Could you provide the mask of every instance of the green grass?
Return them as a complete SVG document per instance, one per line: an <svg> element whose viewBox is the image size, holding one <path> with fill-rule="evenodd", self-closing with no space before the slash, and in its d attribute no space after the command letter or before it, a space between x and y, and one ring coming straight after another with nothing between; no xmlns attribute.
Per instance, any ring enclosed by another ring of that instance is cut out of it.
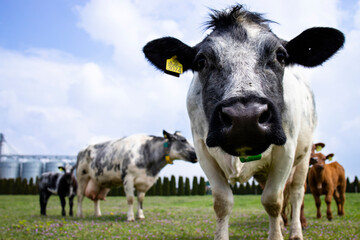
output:
<svg viewBox="0 0 360 240"><path fill-rule="evenodd" d="M60 202L57 196L52 196L49 201L47 210L48 216L44 217L40 216L38 196L20 195L0 195L0 239L67 239L71 238L80 239L213 239L215 227L215 220L211 196L167 197L145 197L144 209L145 220L130 222L126 222L127 203L125 197L108 197L106 201L100 202L103 216L98 218L93 217L93 203L87 199L83 200L85 218L69 217L60 216L61 211ZM342 217L338 217L334 201L332 205L334 217L333 221L328 221L325 216L325 204L323 200L322 204L323 219L315 219L316 211L313 198L310 194L305 196L305 213L309 227L304 230L304 239L360 239L360 194L347 194L345 207L346 215ZM260 202L260 196L247 195L243 196L235 196L235 202L233 212L231 216L229 229L230 239L266 239L268 230L268 218ZM290 233L286 229L286 239Z"/></svg>

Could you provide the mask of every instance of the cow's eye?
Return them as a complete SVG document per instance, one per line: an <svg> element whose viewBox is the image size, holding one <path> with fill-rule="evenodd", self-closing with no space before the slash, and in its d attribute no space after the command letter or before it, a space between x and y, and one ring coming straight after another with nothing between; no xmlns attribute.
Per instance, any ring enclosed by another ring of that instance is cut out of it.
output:
<svg viewBox="0 0 360 240"><path fill-rule="evenodd" d="M287 56L286 52L282 50L278 50L276 53L276 57L277 61L281 64L285 64L285 63Z"/></svg>
<svg viewBox="0 0 360 240"><path fill-rule="evenodd" d="M196 71L200 71L205 68L207 64L207 60L204 55L203 56L202 54L198 56L195 61L194 66L194 67Z"/></svg>

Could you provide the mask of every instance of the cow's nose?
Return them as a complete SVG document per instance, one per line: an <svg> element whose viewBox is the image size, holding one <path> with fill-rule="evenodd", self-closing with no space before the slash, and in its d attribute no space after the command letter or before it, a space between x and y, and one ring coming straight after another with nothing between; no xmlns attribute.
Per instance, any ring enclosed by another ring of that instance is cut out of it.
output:
<svg viewBox="0 0 360 240"><path fill-rule="evenodd" d="M246 101L242 100L234 101L229 104L225 104L219 107L215 110L210 124L210 128L206 144L210 147L214 147L219 146L232 155L253 155L261 153L271 144L282 145L286 142L286 137L282 129L282 127L274 107L267 101L261 101L256 99L253 101Z"/></svg>
<svg viewBox="0 0 360 240"><path fill-rule="evenodd" d="M271 113L268 109L268 104L252 103L246 105L239 103L235 104L227 107L223 107L220 112L220 120L225 128L227 128L228 133L231 135L238 136L237 132L247 131L251 134L255 134L260 136L265 135L269 128L269 122Z"/></svg>

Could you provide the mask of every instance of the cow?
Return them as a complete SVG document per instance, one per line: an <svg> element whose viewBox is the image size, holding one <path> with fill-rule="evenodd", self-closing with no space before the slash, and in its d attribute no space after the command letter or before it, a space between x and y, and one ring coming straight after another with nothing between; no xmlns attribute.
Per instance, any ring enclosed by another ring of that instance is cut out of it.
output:
<svg viewBox="0 0 360 240"><path fill-rule="evenodd" d="M46 215L46 208L49 197L53 194L58 195L60 199L62 210L62 216L66 216L65 208L66 202L64 197L69 197L69 215L73 217L73 200L76 194L77 188L77 181L73 173L76 166L72 166L68 164L67 165L57 167L63 172L47 172L42 174L39 180L38 187L40 198L40 211L41 215Z"/></svg>
<svg viewBox="0 0 360 240"><path fill-rule="evenodd" d="M327 205L327 219L330 220L333 218L331 208L332 195L336 202L339 216L343 216L345 214L344 210L345 198L346 184L345 173L344 169L338 162L334 162L326 164L326 160L331 159L334 155L333 153L326 155L326 156L320 152L312 154L312 161L316 162L310 169L308 177L309 186L314 198L317 211L317 218L321 218L321 213L320 208L321 204L320 195L325 195L325 201Z"/></svg>
<svg viewBox="0 0 360 240"><path fill-rule="evenodd" d="M288 224L287 211L289 196L289 191L291 183L291 176L285 186L284 193L284 198L283 203L282 210L281 214L284 226L285 228ZM310 159L309 160L309 164L312 165L317 163L316 159L312 157L315 153L315 151L321 151L321 149L325 147L325 143L317 143L313 145ZM300 210L300 220L302 228L303 229L307 228L307 223L306 218L304 212L304 197L303 199ZM305 181L304 188L304 192L306 192L307 185Z"/></svg>
<svg viewBox="0 0 360 240"><path fill-rule="evenodd" d="M77 214L79 217L83 216L82 209L82 201L85 196L89 198L94 202L95 212L95 216L101 216L99 200L104 200L110 188L124 186L124 190L126 195L128 206L127 221L135 221L133 210L134 194L134 188L136 189L138 201L137 218L144 219L143 208L143 203L145 194L156 181L161 170L168 164L172 164L173 160L180 159L193 163L197 163L197 160L194 148L178 130L173 135L164 130L163 137L153 136L142 134L133 135L117 140L91 145L79 152L77 159L77 176L79 185L77 194L78 198L78 209Z"/></svg>
<svg viewBox="0 0 360 240"><path fill-rule="evenodd" d="M274 35L269 26L269 21L260 14L249 11L239 4L224 10L213 10L207 23L210 33L199 43L192 47L173 37L164 37L150 41L144 46L143 51L148 61L160 70L176 75L191 69L194 75L187 94L187 108L190 119L195 149L199 162L211 185L216 217L215 239L228 239L229 218L233 205L233 195L228 182L247 182L253 175L257 181L265 186L260 200L269 216L269 239L283 239L280 225L284 186L292 173L292 180L289 199L293 208L290 238L302 239L302 233L299 214L304 192L304 185L309 164L313 133L317 122L313 95L307 83L294 65L298 64L307 67L314 67L323 63L342 47L345 39L341 32L333 28L317 27L307 29L289 42Z"/></svg>

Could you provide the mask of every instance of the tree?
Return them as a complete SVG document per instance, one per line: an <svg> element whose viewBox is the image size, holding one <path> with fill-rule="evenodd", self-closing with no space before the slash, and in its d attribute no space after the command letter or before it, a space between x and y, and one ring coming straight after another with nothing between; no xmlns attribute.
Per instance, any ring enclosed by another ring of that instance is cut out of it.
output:
<svg viewBox="0 0 360 240"><path fill-rule="evenodd" d="M192 188L191 195L197 195L198 193L198 181L196 176L194 176L193 179L193 183Z"/></svg>
<svg viewBox="0 0 360 240"><path fill-rule="evenodd" d="M251 190L251 194L255 194L256 196L257 192L256 185L254 180L252 180Z"/></svg>
<svg viewBox="0 0 360 240"><path fill-rule="evenodd" d="M348 176L346 179L346 192L351 192L351 186Z"/></svg>
<svg viewBox="0 0 360 240"><path fill-rule="evenodd" d="M159 177L156 184L156 194L157 196L161 196L163 195L162 192L163 194L162 190L163 190L162 186L162 182L160 177Z"/></svg>
<svg viewBox="0 0 360 240"><path fill-rule="evenodd" d="M185 183L185 187L184 194L185 195L189 196L191 192L190 191L190 182L189 178L186 177Z"/></svg>
<svg viewBox="0 0 360 240"><path fill-rule="evenodd" d="M176 180L174 175L171 176L170 185L170 195L175 196L177 195L176 186Z"/></svg>
<svg viewBox="0 0 360 240"><path fill-rule="evenodd" d="M170 194L170 183L168 177L164 177L163 182L163 196L169 196Z"/></svg>
<svg viewBox="0 0 360 240"><path fill-rule="evenodd" d="M251 188L249 182L247 182L245 188L245 194L251 194Z"/></svg>
<svg viewBox="0 0 360 240"><path fill-rule="evenodd" d="M183 178L181 175L178 180L178 190L177 192L179 196L183 196L184 194L184 183Z"/></svg>
<svg viewBox="0 0 360 240"><path fill-rule="evenodd" d="M204 177L200 177L200 182L198 191L198 195L205 195L206 191L206 186Z"/></svg>
<svg viewBox="0 0 360 240"><path fill-rule="evenodd" d="M354 192L357 193L358 193L360 189L359 188L359 182L357 176L355 176L354 183L353 182L354 188Z"/></svg>

